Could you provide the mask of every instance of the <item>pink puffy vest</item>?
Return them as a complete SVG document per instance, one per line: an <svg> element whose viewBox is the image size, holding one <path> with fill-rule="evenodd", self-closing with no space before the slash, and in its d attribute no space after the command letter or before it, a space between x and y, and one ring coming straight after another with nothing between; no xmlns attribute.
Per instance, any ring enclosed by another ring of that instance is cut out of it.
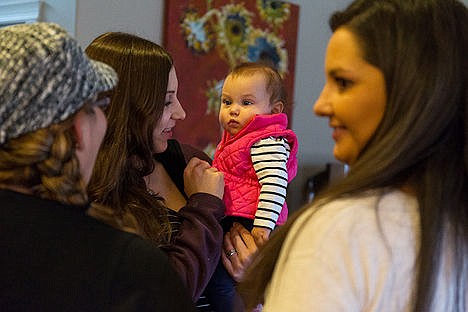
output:
<svg viewBox="0 0 468 312"><path fill-rule="evenodd" d="M224 173L225 189L223 200L226 206L225 214L228 216L237 216L251 219L255 218L261 186L253 167L250 154L250 149L253 144L260 140L271 136L276 137L285 137L291 148L290 156L287 163L288 177L288 183L296 176L297 170L297 153L298 147L296 134L291 130L287 129L288 122L286 114L282 113L281 114L263 115L258 115L238 133L235 137L230 137L228 133L224 131L221 141L218 145L214 157L213 166ZM281 225L286 221L288 214L287 206L285 201L276 225Z"/></svg>

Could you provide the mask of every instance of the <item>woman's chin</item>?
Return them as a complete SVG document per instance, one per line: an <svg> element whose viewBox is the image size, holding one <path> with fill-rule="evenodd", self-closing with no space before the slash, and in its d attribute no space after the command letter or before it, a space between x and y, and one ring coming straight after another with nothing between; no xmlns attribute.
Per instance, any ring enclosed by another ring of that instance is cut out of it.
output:
<svg viewBox="0 0 468 312"><path fill-rule="evenodd" d="M352 157L348 153L344 153L341 151L335 146L333 153L335 159L347 165L351 165L352 161Z"/></svg>
<svg viewBox="0 0 468 312"><path fill-rule="evenodd" d="M166 151L168 147L168 145L167 140L158 140L158 141L154 143L154 152L157 153L162 153Z"/></svg>

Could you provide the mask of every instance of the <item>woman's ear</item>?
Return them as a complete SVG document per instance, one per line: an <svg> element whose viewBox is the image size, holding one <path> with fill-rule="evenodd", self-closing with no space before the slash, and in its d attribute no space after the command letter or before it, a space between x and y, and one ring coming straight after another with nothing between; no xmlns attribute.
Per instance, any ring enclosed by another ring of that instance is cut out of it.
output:
<svg viewBox="0 0 468 312"><path fill-rule="evenodd" d="M85 112L81 109L76 115L74 119L74 129L76 140L75 153L80 165L80 169L83 180L88 183L92 170L88 168L93 168L93 162L89 148L90 146L90 137L92 132L89 123L88 119Z"/></svg>
<svg viewBox="0 0 468 312"><path fill-rule="evenodd" d="M95 106L86 106L77 113L74 119L74 129L76 140L75 153L80 165L80 170L82 175L83 181L87 184L90 180L100 147L105 135L107 124L105 116L101 109Z"/></svg>
<svg viewBox="0 0 468 312"><path fill-rule="evenodd" d="M284 103L281 101L276 101L272 106L271 113L275 114L280 113L282 113L284 108Z"/></svg>
<svg viewBox="0 0 468 312"><path fill-rule="evenodd" d="M76 149L77 153L80 153L86 146L86 137L89 133L88 125L85 118L84 117L84 113L83 111L79 111L76 115L74 119L74 129L76 140Z"/></svg>
<svg viewBox="0 0 468 312"><path fill-rule="evenodd" d="M75 145L76 150L80 149L83 145L83 137L82 120L77 116L75 116L74 121L74 130L76 141L76 147Z"/></svg>

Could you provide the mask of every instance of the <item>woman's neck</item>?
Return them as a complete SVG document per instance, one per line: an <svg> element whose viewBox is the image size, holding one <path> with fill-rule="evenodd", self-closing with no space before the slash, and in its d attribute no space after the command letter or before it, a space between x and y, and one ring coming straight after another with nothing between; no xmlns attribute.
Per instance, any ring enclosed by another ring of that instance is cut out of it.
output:
<svg viewBox="0 0 468 312"><path fill-rule="evenodd" d="M177 211L184 207L186 203L184 196L182 195L162 164L158 162L155 162L155 166L153 172L149 175L145 177L146 186L149 191L155 193L163 198L167 207L175 211Z"/></svg>

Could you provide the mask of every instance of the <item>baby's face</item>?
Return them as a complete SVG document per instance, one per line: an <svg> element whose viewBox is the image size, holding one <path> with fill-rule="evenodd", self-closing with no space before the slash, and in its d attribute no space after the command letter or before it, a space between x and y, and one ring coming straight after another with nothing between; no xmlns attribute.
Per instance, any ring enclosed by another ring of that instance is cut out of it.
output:
<svg viewBox="0 0 468 312"><path fill-rule="evenodd" d="M219 115L219 121L222 127L233 137L252 120L256 114L272 114L272 107L270 104L270 94L267 93L265 77L262 73L256 73L253 75L232 77L229 75L225 80L222 91L221 99L221 103Z"/></svg>

